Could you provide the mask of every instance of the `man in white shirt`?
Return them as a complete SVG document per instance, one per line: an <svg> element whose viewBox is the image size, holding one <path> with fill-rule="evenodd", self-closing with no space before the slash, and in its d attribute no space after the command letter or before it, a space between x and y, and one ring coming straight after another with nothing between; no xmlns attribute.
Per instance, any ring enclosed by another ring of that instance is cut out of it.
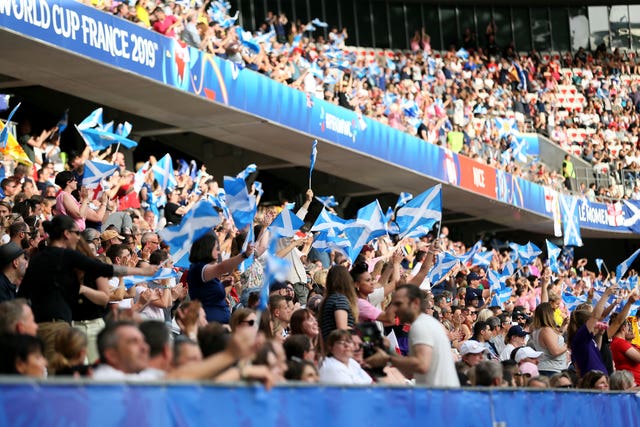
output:
<svg viewBox="0 0 640 427"><path fill-rule="evenodd" d="M403 285L398 287L393 297L392 303L396 309L396 313L402 322L411 324L409 335L409 355L405 357L385 353L381 350L366 361L376 366L381 362L389 362L398 369L408 378L414 378L416 384L441 387L460 387L449 340L443 326L437 320L423 312L423 299L421 290L416 285Z"/></svg>

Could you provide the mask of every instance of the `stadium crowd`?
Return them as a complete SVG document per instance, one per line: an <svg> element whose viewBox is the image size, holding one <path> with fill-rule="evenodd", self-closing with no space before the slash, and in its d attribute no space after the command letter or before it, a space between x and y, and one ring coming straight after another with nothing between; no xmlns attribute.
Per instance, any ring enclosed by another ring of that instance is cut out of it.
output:
<svg viewBox="0 0 640 427"><path fill-rule="evenodd" d="M252 34L237 25L226 2L206 2L196 9L179 2L156 3L145 0L130 6L123 2L99 2L100 7L119 16L263 74L277 81L305 91L312 98L324 99L401 130L521 177L559 189L564 187L598 201L640 197L640 147L638 143L639 70L634 54L618 49L610 52L603 44L594 53L581 49L574 53L517 52L513 44L500 48L495 43L496 26L489 25L482 43L468 30L459 50L455 47L443 52L432 51L428 33L416 31L408 51L397 51L347 47L349 36L345 28L341 31L315 19L311 23L290 22L286 15L270 12ZM577 185L574 165L554 171L535 157L524 155L517 131L533 131L547 136L566 151L585 160L595 170L577 171L585 179Z"/></svg>
<svg viewBox="0 0 640 427"><path fill-rule="evenodd" d="M166 227L178 226L201 201L219 207L221 187L205 170L193 175L188 167L174 170L176 186L162 188L153 172L153 156L140 176L127 168L122 153L106 151L62 154L56 127L33 136L27 120L20 121L18 139L35 166L13 165L11 175L2 180L0 268L0 373L42 378L52 375L123 381L170 379L261 382L268 387L286 381L350 384L392 383L409 385L568 388L630 390L640 385L640 353L635 316L638 295L629 284L638 279L635 270L618 278L606 272L588 270L589 261L564 253L557 265L540 255L522 259L515 249L486 242L485 260L466 255L475 249L450 239L446 225L419 237L398 239L383 235L368 243L353 260L337 249L326 252L313 246L318 235L308 231L315 220L307 215L315 194L309 189L296 215L307 224L293 236L279 237L270 226L287 205L260 206L254 220L255 243L244 245L249 230L238 230L223 208L219 212L225 219L191 244L188 269L174 266L173 252L160 235ZM452 149L550 185L566 185L555 171L502 159L513 154L514 134L503 135L494 124L477 126L477 115L505 118L512 112L529 117L540 132L548 132L562 147L571 148L558 134L577 124L593 126L596 135L583 143L581 155L597 147L599 163L612 155L610 142L628 139L634 150L621 149L614 157L623 162L636 153L635 104L627 103L632 93L610 87L629 64L611 61L608 53L560 58L567 65L593 73L561 75L558 61L529 56L524 59L508 48L503 52L471 46L464 53L453 49L437 59L429 49L428 36L418 34L411 53L399 53L371 65L357 55L348 66L330 67L332 47L342 50L348 34L332 30L327 41L305 37L292 49L276 54L307 27L280 15L267 17L261 32L275 31L271 51L249 52L237 41L238 33L201 20L202 11L182 10L174 2L158 9L143 0L132 9L125 4L100 3L122 17L182 39L286 83ZM101 182L100 192L83 187L87 160L106 158L119 168ZM559 119L562 108L554 97L566 84L573 84L588 101L584 111ZM269 281L270 261L276 257L291 262L285 280ZM429 275L447 253L461 259L433 284ZM156 277L163 268L177 271L177 277ZM500 275L500 296L493 287L495 273ZM314 63L322 69L322 78L310 70ZM260 290L267 280L268 296ZM601 85L591 94L594 80ZM143 276L134 284L126 279Z"/></svg>

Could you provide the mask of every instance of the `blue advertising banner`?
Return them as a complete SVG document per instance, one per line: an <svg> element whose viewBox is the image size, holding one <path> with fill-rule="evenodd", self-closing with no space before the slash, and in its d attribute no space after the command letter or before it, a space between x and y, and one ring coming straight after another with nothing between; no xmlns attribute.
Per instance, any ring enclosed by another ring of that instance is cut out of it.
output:
<svg viewBox="0 0 640 427"><path fill-rule="evenodd" d="M469 178L460 169L459 155L363 116L358 113L321 100L276 82L265 76L247 69L242 69L233 63L184 45L174 40L76 1L54 0L0 0L0 29L12 31L124 70L135 73L189 93L238 109L312 136L415 171L444 183L459 186L464 177ZM552 218L551 194L549 189L498 170L496 174L495 189L485 187L495 183L482 181L482 194L496 194L499 201ZM605 205L582 202L580 209L581 226L611 231L628 232L630 228L624 225L623 217L612 211L607 217ZM522 134L527 143L527 155L539 156L538 136L534 134ZM300 143L308 142L301 137Z"/></svg>
<svg viewBox="0 0 640 427"><path fill-rule="evenodd" d="M345 387L283 386L267 391L260 387L228 386L212 386L204 384L157 384L153 385L20 383L0 385L0 426L41 426L48 425L71 426L152 426L156 427L212 425L219 426L271 427L294 426L342 427L379 426L413 427L426 424L437 426L460 427L515 426L524 427L575 425L578 420L581 427L624 426L637 426L637 410L640 399L635 393L603 393L572 391L529 391L514 389L431 389L419 387Z"/></svg>

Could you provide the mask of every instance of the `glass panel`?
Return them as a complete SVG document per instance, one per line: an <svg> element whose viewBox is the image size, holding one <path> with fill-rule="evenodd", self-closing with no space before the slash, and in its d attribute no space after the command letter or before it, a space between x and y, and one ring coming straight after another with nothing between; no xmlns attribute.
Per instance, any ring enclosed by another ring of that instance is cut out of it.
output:
<svg viewBox="0 0 640 427"><path fill-rule="evenodd" d="M452 45L457 47L458 43L458 35L455 9L451 8L441 8L440 15L441 24L442 32L442 37L444 46L443 50L448 50Z"/></svg>
<svg viewBox="0 0 640 427"><path fill-rule="evenodd" d="M477 40L478 40L474 16L474 7L464 7L462 8L458 8L458 19L459 25L461 46L468 50L477 48Z"/></svg>
<svg viewBox="0 0 640 427"><path fill-rule="evenodd" d="M608 8L605 6L597 6L595 7L588 7L588 11L590 30L590 44L591 50L595 50L599 45L603 43L607 46L609 45L609 33L608 12Z"/></svg>
<svg viewBox="0 0 640 427"><path fill-rule="evenodd" d="M420 6L412 4L406 4L406 11L407 27L408 35L410 39L414 37L416 31L420 34L423 27Z"/></svg>
<svg viewBox="0 0 640 427"><path fill-rule="evenodd" d="M533 47L538 51L548 51L551 47L551 37L549 27L548 10L545 8L531 8L531 18L533 42Z"/></svg>
<svg viewBox="0 0 640 427"><path fill-rule="evenodd" d="M359 45L368 47L373 46L372 32L371 28L371 13L370 4L368 0L360 0L356 3L358 16ZM355 44L355 40L356 39L352 38L350 44Z"/></svg>
<svg viewBox="0 0 640 427"><path fill-rule="evenodd" d="M428 6L423 6L423 10L425 22L425 28L426 32L430 39L431 48L435 50L444 50L441 42L440 25L438 15L438 9L434 7Z"/></svg>
<svg viewBox="0 0 640 427"><path fill-rule="evenodd" d="M307 0L295 0L295 19L304 25L312 19L309 15L307 5Z"/></svg>
<svg viewBox="0 0 640 427"><path fill-rule="evenodd" d="M509 8L494 8L493 13L496 29L496 42L500 49L502 49L506 47L512 42L513 38L511 23L511 16Z"/></svg>
<svg viewBox="0 0 640 427"><path fill-rule="evenodd" d="M271 11L275 13L279 13L280 11L279 9L277 0L266 0L267 8L268 11Z"/></svg>
<svg viewBox="0 0 640 427"><path fill-rule="evenodd" d="M516 52L524 51L529 52L532 48L531 32L530 31L531 27L528 8L514 8L512 11L513 26L515 29L514 37L515 45Z"/></svg>
<svg viewBox="0 0 640 427"><path fill-rule="evenodd" d="M251 11L252 4L251 0L240 0L241 20L241 25L247 30L256 30L255 22L255 18L254 20L255 14Z"/></svg>
<svg viewBox="0 0 640 427"><path fill-rule="evenodd" d="M408 47L406 32L406 27L404 21L404 11L402 5L394 4L389 6L389 11L391 34L391 46L395 49L407 49Z"/></svg>
<svg viewBox="0 0 640 427"><path fill-rule="evenodd" d="M265 2L262 0L253 0L254 4L255 12L255 23L256 27L260 27L265 21L265 19L267 15L267 11L265 7Z"/></svg>
<svg viewBox="0 0 640 427"><path fill-rule="evenodd" d="M567 52L570 47L570 36L568 30L568 12L566 8L558 7L554 7L553 11L550 15L551 19L552 37L552 47L554 51Z"/></svg>
<svg viewBox="0 0 640 427"><path fill-rule="evenodd" d="M589 47L589 21L587 15L587 8L585 7L569 8L570 26L571 48L573 51L577 51L581 47L585 49Z"/></svg>
<svg viewBox="0 0 640 427"><path fill-rule="evenodd" d="M356 44L356 34L355 19L352 0L340 0L340 6L342 26L343 28L347 27L347 32L349 36L347 44Z"/></svg>
<svg viewBox="0 0 640 427"><path fill-rule="evenodd" d="M317 18L324 22L328 23L330 28L337 27L338 24L337 15L334 8L334 13L331 20L327 19L324 14L322 4L323 2L319 0L310 0L309 4L310 6L310 15L311 19Z"/></svg>
<svg viewBox="0 0 640 427"><path fill-rule="evenodd" d="M288 18L289 22L294 22L294 11L293 4L290 0L286 0L284 1L280 1L280 11L285 14L286 17Z"/></svg>
<svg viewBox="0 0 640 427"><path fill-rule="evenodd" d="M371 5L373 9L373 17L375 33L375 46L372 47L381 48L390 48L389 38L389 34L387 22L387 15L385 3L381 1L373 1Z"/></svg>
<svg viewBox="0 0 640 427"><path fill-rule="evenodd" d="M628 7L625 4L624 6L611 6L609 16L609 26L611 37L611 48L630 48L629 13Z"/></svg>
<svg viewBox="0 0 640 427"><path fill-rule="evenodd" d="M636 5L629 5L630 19L630 31L633 49L640 49L640 6Z"/></svg>
<svg viewBox="0 0 640 427"><path fill-rule="evenodd" d="M476 17L478 33L478 42L479 46L486 50L488 43L488 32L490 33L492 30L491 22L492 24L492 13L490 8L476 7Z"/></svg>

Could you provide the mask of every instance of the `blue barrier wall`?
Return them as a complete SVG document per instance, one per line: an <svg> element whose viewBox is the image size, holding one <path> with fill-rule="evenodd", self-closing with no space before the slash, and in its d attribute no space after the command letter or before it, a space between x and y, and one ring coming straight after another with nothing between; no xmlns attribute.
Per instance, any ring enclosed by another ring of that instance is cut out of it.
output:
<svg viewBox="0 0 640 427"><path fill-rule="evenodd" d="M490 392L464 389L448 390L417 388L352 388L288 386L266 391L260 387L246 387L195 385L98 385L35 383L6 384L0 385L0 426L117 426L156 427L190 425L198 426L331 427L385 426L406 427L445 425L449 427L491 427L502 421L504 427L553 426L610 427L639 425L640 396L629 393L595 393L568 391L549 391L495 390Z"/></svg>
<svg viewBox="0 0 640 427"><path fill-rule="evenodd" d="M0 30L15 32L115 67L144 76L177 89L233 107L284 126L403 167L445 183L461 187L552 219L554 192L544 187L461 157L454 153L346 109L327 102L309 97L304 93L273 81L267 77L247 69L240 69L230 62L195 49L183 46L174 40L78 2L66 0L0 0ZM605 205L592 204L581 200L580 226L609 231L628 232L640 230L640 217L628 224L624 221L627 211L610 209ZM532 155L539 152L537 135L527 135L527 149ZM481 185L466 176L477 176L476 171L491 179L481 180ZM640 212L640 202L633 201L634 207Z"/></svg>

